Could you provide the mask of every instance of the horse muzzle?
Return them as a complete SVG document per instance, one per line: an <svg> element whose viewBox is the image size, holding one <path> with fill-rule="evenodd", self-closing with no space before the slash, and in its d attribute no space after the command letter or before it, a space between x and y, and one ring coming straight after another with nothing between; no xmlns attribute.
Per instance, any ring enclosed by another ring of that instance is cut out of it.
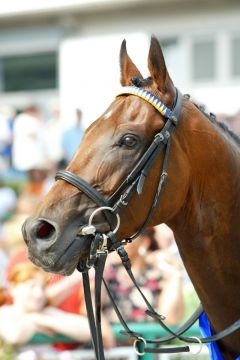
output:
<svg viewBox="0 0 240 360"><path fill-rule="evenodd" d="M64 275L70 275L77 266L80 260L86 258L89 252L92 240L92 236L78 236L78 227L70 226L62 232L58 224L54 222L42 218L34 219L28 218L22 226L22 231L23 237L28 247L29 259L38 266L41 267L48 272L58 273Z"/></svg>

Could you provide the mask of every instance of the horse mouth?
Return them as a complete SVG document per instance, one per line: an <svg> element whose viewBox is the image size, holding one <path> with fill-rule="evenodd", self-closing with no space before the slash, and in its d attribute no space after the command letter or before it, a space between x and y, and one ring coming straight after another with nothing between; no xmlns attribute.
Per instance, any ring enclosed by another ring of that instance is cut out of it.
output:
<svg viewBox="0 0 240 360"><path fill-rule="evenodd" d="M86 236L76 235L73 241L66 247L62 249L61 254L55 252L57 251L52 248L51 252L40 251L36 251L36 249L28 245L28 256L31 261L36 265L44 270L44 271L58 274L66 276L71 275L76 268L77 268L79 263L86 262L89 254L92 240L92 236ZM64 243L63 239L60 243Z"/></svg>

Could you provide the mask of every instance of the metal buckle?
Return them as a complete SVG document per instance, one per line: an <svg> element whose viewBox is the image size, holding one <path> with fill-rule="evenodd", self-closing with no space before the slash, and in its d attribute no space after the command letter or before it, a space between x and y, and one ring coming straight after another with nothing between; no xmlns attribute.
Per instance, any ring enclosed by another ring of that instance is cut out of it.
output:
<svg viewBox="0 0 240 360"><path fill-rule="evenodd" d="M120 197L120 201L122 205L123 203L123 206L127 206L128 204L129 203L124 201L124 200L126 197L126 193L122 194Z"/></svg>
<svg viewBox="0 0 240 360"><path fill-rule="evenodd" d="M102 234L103 240L101 244L100 245L99 250L98 248L97 253L102 252L108 252L107 247L107 240L108 238L106 234Z"/></svg>

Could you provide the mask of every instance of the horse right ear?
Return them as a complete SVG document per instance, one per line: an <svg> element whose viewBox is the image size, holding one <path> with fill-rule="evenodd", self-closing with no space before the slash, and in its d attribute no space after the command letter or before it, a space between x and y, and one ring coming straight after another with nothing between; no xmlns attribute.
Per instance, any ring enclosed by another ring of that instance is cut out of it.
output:
<svg viewBox="0 0 240 360"><path fill-rule="evenodd" d="M151 41L148 58L148 65L151 76L153 80L157 85L158 88L160 92L164 93L168 90L173 87L173 84L171 79L168 73L163 54L161 47L156 37L152 36Z"/></svg>
<svg viewBox="0 0 240 360"><path fill-rule="evenodd" d="M121 45L120 54L120 61L121 77L120 81L122 86L127 86L132 85L131 79L134 77L138 77L142 79L144 79L143 78L140 72L132 61L127 52L126 44L126 40L124 39Z"/></svg>

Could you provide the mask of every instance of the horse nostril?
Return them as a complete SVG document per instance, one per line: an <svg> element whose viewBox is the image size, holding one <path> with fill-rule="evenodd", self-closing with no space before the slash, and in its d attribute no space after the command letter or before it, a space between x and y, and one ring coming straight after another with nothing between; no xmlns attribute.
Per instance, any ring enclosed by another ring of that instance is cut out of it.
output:
<svg viewBox="0 0 240 360"><path fill-rule="evenodd" d="M40 220L42 221L39 221L36 227L35 232L37 238L43 240L47 240L53 237L54 233L56 232L55 227L51 224L44 220Z"/></svg>

